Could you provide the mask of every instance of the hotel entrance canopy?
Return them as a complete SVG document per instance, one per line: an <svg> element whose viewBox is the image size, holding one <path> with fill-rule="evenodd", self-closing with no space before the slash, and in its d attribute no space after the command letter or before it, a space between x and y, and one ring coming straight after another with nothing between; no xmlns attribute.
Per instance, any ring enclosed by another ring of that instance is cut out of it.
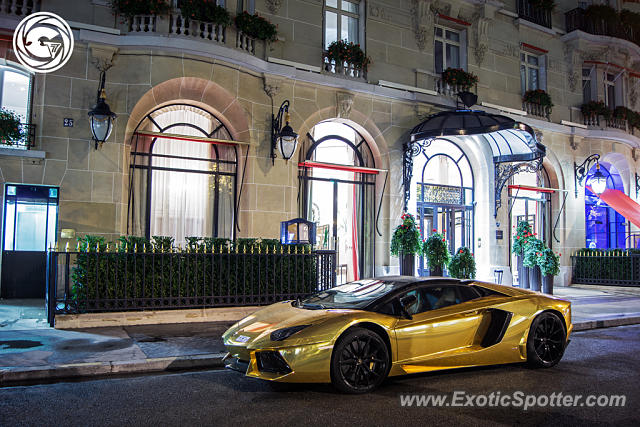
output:
<svg viewBox="0 0 640 427"><path fill-rule="evenodd" d="M403 181L405 194L404 209L407 210L410 193L410 185L412 177L413 159L426 147L438 139L446 139L452 137L469 137L480 144L486 144L490 146L492 152L495 169L495 204L494 217L501 204L501 195L503 187L510 178L521 171L536 171L541 168L542 160L546 153L546 147L536 140L535 133L531 127L506 116L475 110L456 110L434 114L418 125L411 132L410 141L404 144Z"/></svg>

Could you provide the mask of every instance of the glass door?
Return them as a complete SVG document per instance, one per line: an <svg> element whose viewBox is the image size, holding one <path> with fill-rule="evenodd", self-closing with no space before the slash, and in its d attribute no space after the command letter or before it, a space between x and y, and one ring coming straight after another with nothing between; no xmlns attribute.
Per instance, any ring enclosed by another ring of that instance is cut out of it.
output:
<svg viewBox="0 0 640 427"><path fill-rule="evenodd" d="M43 298L45 289L46 253L47 249L54 246L56 241L59 197L59 191L58 187L6 184L5 188L2 249L2 272L0 285L2 298Z"/></svg>

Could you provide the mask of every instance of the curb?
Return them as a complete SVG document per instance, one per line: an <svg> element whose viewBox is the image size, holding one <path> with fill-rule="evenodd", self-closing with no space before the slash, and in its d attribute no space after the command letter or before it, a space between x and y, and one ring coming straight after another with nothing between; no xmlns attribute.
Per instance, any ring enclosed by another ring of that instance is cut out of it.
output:
<svg viewBox="0 0 640 427"><path fill-rule="evenodd" d="M630 317L621 317L599 320L588 321L580 322L573 323L573 332L595 329L611 327L630 325L636 324L640 324L640 316L634 316Z"/></svg>
<svg viewBox="0 0 640 427"><path fill-rule="evenodd" d="M0 368L0 387L15 385L34 384L48 382L53 380L75 378L147 373L194 369L219 368L225 366L222 362L225 353L158 358L151 358L139 360L104 362L96 362L56 365L49 365L33 367L5 368Z"/></svg>

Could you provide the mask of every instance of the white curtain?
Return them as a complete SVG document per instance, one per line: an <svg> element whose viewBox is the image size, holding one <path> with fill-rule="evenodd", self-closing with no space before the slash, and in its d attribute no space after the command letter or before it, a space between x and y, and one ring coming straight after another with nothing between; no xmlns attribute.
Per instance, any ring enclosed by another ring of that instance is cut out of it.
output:
<svg viewBox="0 0 640 427"><path fill-rule="evenodd" d="M189 170L190 172L153 170L150 219L151 235L174 236L176 244L184 245L187 237L194 236L203 237L212 235L213 229L214 175L194 172L199 171L208 172L212 170L212 163L198 160L157 157L156 154L206 159L211 159L214 153L211 144L158 138L153 148L153 166L175 169ZM177 123L187 123L197 126L209 134L212 130L212 123L209 118L195 112L184 109L162 113L154 119L162 128ZM182 125L169 128L165 133L196 136L206 136L199 130L189 126Z"/></svg>

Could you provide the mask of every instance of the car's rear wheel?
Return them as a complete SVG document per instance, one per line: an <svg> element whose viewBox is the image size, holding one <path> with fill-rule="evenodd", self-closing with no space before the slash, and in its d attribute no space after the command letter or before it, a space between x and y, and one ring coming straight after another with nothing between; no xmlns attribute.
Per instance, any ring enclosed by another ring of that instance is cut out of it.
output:
<svg viewBox="0 0 640 427"><path fill-rule="evenodd" d="M566 344L566 330L563 322L556 314L549 312L543 312L534 319L530 327L527 344L527 361L530 366L535 367L551 367L557 364L563 356Z"/></svg>
<svg viewBox="0 0 640 427"><path fill-rule="evenodd" d="M377 334L370 330L356 327L349 330L338 340L333 352L331 364L331 376L333 385L338 389L346 393L366 393L378 387L384 380L388 373L390 365L390 356L384 340Z"/></svg>

